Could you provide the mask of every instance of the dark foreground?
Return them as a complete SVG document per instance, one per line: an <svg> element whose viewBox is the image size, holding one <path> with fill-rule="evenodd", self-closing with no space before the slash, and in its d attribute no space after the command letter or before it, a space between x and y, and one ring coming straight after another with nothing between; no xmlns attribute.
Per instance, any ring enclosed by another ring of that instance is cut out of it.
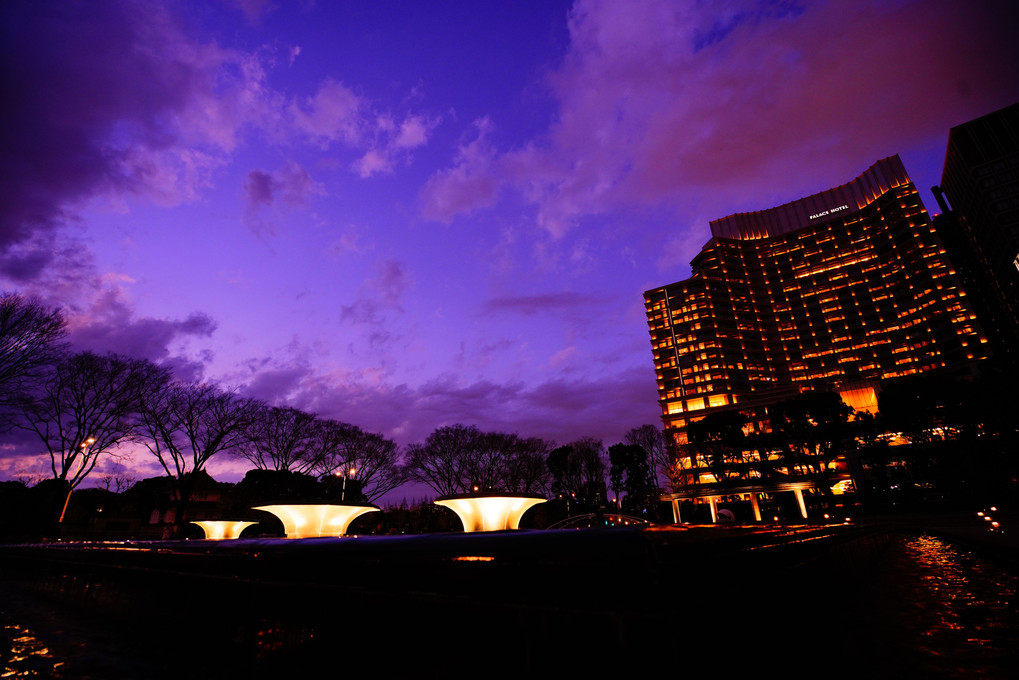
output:
<svg viewBox="0 0 1019 680"><path fill-rule="evenodd" d="M785 677L1015 677L1019 636L1015 579L1007 562L985 561L939 538L874 525L792 529L618 529L289 540L202 541L116 544L59 544L0 547L0 610L8 675L73 678L342 677L578 676L661 671L668 676L778 671Z"/></svg>

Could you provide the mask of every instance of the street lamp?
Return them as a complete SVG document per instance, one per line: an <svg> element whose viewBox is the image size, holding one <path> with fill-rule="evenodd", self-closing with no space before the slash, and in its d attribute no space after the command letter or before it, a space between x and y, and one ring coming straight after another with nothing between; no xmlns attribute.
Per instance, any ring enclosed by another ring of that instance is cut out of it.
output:
<svg viewBox="0 0 1019 680"><path fill-rule="evenodd" d="M345 502L345 491L347 479L347 475L344 474L341 489L341 503ZM352 466L349 470L349 475L352 476L357 473L356 467Z"/></svg>
<svg viewBox="0 0 1019 680"><path fill-rule="evenodd" d="M71 477L72 481L84 466L89 447L95 443L95 438L90 437L80 444L80 455L78 469L74 476ZM63 523L69 503L70 498L73 491L73 486L68 491L58 522L59 523Z"/></svg>

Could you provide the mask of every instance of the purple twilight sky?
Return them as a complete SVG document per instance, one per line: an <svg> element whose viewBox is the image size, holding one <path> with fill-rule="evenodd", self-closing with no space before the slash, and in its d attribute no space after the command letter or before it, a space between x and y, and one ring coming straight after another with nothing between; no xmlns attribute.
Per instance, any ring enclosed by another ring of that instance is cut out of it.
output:
<svg viewBox="0 0 1019 680"><path fill-rule="evenodd" d="M179 377L210 380L277 404L287 404L383 433L406 445L454 422L565 442L587 435L615 444L630 427L659 421L654 375L641 292L689 276L689 261L708 238L708 221L734 212L767 208L849 181L878 159L898 153L931 208L929 187L939 181L949 127L1019 100L1019 45L1014 0L695 1L667 0L344 1L42 2L13 0L0 6L4 92L0 195L0 286L64 306L76 348L117 352L173 365ZM44 461L9 440L0 450L0 477L45 475ZM135 477L158 473L150 461L138 460ZM230 479L226 462L212 463L212 474Z"/></svg>

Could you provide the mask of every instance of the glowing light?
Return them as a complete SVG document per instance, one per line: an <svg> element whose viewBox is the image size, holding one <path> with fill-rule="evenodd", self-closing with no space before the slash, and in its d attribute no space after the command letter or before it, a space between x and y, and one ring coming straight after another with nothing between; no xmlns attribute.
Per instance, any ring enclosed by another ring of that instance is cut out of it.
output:
<svg viewBox="0 0 1019 680"><path fill-rule="evenodd" d="M276 516L283 523L287 538L304 538L330 536L341 536L345 534L351 522L360 515L380 510L375 506L354 505L318 504L320 505L275 505L254 507L254 509L268 512Z"/></svg>
<svg viewBox="0 0 1019 680"><path fill-rule="evenodd" d="M877 396L874 387L867 387L863 388L846 389L839 392L842 401L857 411L866 411L873 414L877 412Z"/></svg>
<svg viewBox="0 0 1019 680"><path fill-rule="evenodd" d="M546 502L545 498L533 496L512 496L504 495L478 496L469 495L436 499L435 504L451 509L458 515L466 532L512 530L518 529L520 520L524 513L533 506Z"/></svg>
<svg viewBox="0 0 1019 680"><path fill-rule="evenodd" d="M453 561L480 562L491 562L495 560L494 556L458 556L453 558Z"/></svg>
<svg viewBox="0 0 1019 680"><path fill-rule="evenodd" d="M251 521L195 521L190 523L197 525L204 530L206 540L219 540L234 539L238 538L244 529L258 523Z"/></svg>

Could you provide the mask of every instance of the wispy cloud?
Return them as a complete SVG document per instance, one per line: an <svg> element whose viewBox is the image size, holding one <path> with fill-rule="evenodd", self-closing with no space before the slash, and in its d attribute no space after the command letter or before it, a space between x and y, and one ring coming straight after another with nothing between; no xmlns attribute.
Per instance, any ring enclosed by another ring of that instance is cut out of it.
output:
<svg viewBox="0 0 1019 680"><path fill-rule="evenodd" d="M368 108L368 102L352 90L336 80L328 79L322 83L318 90L313 96L294 100L288 108L297 129L322 146L327 146L334 142L341 142L352 146L358 144L362 137L364 124L363 113Z"/></svg>
<svg viewBox="0 0 1019 680"><path fill-rule="evenodd" d="M417 115L410 115L397 125L389 114L376 118L375 139L371 148L352 165L355 172L364 179L379 174L388 174L393 172L396 164L410 161L412 151L427 144L433 129L438 125L439 121L425 118Z"/></svg>
<svg viewBox="0 0 1019 680"><path fill-rule="evenodd" d="M628 3L579 0L570 14L570 50L547 80L559 106L548 131L514 148L497 150L484 143L485 136L460 150L451 167L435 174L425 188L422 216L444 222L492 205L498 188L509 190L535 210L535 224L557 239L567 234L586 216L658 202L687 210L705 205L714 218L734 208L757 209L771 205L740 205L744 197L775 193L778 203L856 175L875 160L928 140L943 144L948 127L1012 102L1015 90L1002 90L1019 64L1019 46L1004 25L1015 25L1017 10L1003 1L975 4L951 1L773 3L756 0L687 3L668 0ZM824 178L803 169L825 167Z"/></svg>
<svg viewBox="0 0 1019 680"><path fill-rule="evenodd" d="M564 312L574 311L591 303L593 299L589 296L572 292L559 292L525 296L504 296L491 299L485 305L485 313L503 313L507 312L529 316L553 314L560 315Z"/></svg>
<svg viewBox="0 0 1019 680"><path fill-rule="evenodd" d="M363 282L354 301L340 306L340 320L347 325L367 327L369 345L377 350L395 338L395 318L403 314L402 300L404 293L411 284L411 277L404 263L394 260L385 260L377 264L378 275Z"/></svg>
<svg viewBox="0 0 1019 680"><path fill-rule="evenodd" d="M275 48L263 47L248 51L227 48L188 35L165 4L113 0L96 5L17 3L5 8L0 29L5 47L0 67L7 74L5 121L0 131L0 252L72 222L87 203L100 197L127 208L131 196L165 207L199 200L217 187L218 173L233 161L237 149L257 135L289 149L298 146L328 152L335 146L360 155L362 161L355 171L365 177L392 171L426 142L437 121L411 112L400 112L390 130L377 128L379 117L369 99L335 78L324 78L310 95L287 93L271 87L268 74L276 62ZM250 206L298 205L321 188L292 160L278 171L253 170L245 187ZM23 277L41 269L43 257L22 252L20 258L10 258L10 272ZM237 3L252 21L273 10L273 3L245 0ZM291 63L300 50L289 51Z"/></svg>
<svg viewBox="0 0 1019 680"><path fill-rule="evenodd" d="M422 215L426 219L448 223L459 214L469 214L477 210L491 206L496 200L500 182L494 168L495 152L487 138L492 125L490 119L480 119L474 122L474 138L459 147L453 167L439 172L429 179L422 191Z"/></svg>
<svg viewBox="0 0 1019 680"><path fill-rule="evenodd" d="M189 380L201 379L204 371L204 363L200 354L182 353L180 345L187 340L209 338L217 328L217 323L209 316L201 312L194 312L181 319L151 317L138 315L133 308L125 288L130 282L106 275L101 283L93 287L96 292L87 303L67 312L69 334L68 339L75 350L87 350L99 353L111 352L136 358L145 359L170 367L178 378Z"/></svg>
<svg viewBox="0 0 1019 680"><path fill-rule="evenodd" d="M473 424L486 430L515 432L524 436L537 436L560 443L591 435L612 444L620 441L627 428L659 421L654 372L649 368L625 371L597 378L549 380L532 386L521 382L463 381L448 374L417 386L379 381L370 374L360 374L347 371L320 375L306 381L294 400L305 409L385 433L403 444L424 439L434 428L458 423ZM613 413L612 419L605 418L605 413Z"/></svg>
<svg viewBox="0 0 1019 680"><path fill-rule="evenodd" d="M0 248L24 240L37 230L48 230L64 222L84 200L103 194L147 194L165 204L192 199L208 182L209 171L219 163L217 155L232 148L238 128L258 117L263 74L249 56L191 40L178 29L170 15L158 4L111 2L96 6L61 5L44 7L33 3L17 3L5 8L3 20L3 71L7 73L5 119L0 134L3 151L0 168Z"/></svg>
<svg viewBox="0 0 1019 680"><path fill-rule="evenodd" d="M245 201L245 218L248 224L257 231L272 231L271 225L274 217L291 209L303 207L311 196L322 195L326 192L321 184L315 182L304 168L293 161L288 161L283 167L271 173L260 170L250 171L246 176L243 189Z"/></svg>

